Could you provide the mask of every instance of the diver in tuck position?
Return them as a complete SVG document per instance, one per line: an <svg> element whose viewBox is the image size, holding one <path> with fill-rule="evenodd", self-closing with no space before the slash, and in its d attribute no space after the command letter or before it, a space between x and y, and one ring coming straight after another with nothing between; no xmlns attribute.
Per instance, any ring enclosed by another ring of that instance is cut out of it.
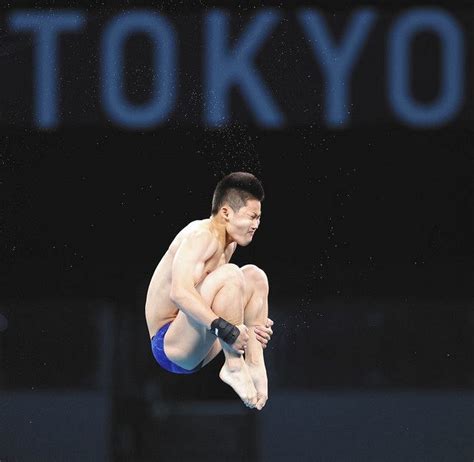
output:
<svg viewBox="0 0 474 462"><path fill-rule="evenodd" d="M269 287L266 274L255 265L246 265L242 267L229 263L237 245L246 246L251 242L260 222L264 192L260 181L250 173L235 172L223 178L217 185L214 191L210 218L193 221L181 230L174 239L155 270L148 289L145 312L153 354L159 365L171 372L181 374L193 373L206 365L223 349L225 362L219 374L220 379L230 385L248 407L262 410L268 398L268 383L263 351L271 337L273 321L268 318L268 299Z"/></svg>

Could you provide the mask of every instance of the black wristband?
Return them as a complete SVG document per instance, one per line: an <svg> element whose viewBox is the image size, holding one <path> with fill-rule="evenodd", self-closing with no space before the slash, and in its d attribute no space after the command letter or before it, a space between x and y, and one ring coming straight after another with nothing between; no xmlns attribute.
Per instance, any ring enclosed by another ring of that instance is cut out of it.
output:
<svg viewBox="0 0 474 462"><path fill-rule="evenodd" d="M224 341L230 345L232 345L239 336L241 331L234 325L230 323L219 317L219 318L215 319L211 324L211 332L219 338L220 338Z"/></svg>

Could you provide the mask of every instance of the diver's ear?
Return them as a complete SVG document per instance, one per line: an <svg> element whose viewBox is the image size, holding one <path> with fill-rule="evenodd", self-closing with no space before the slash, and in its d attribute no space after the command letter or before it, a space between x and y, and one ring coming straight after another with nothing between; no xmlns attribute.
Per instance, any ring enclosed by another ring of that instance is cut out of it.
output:
<svg viewBox="0 0 474 462"><path fill-rule="evenodd" d="M228 221L230 216L230 208L228 206L224 205L225 206L221 207L220 211L223 217L226 221Z"/></svg>

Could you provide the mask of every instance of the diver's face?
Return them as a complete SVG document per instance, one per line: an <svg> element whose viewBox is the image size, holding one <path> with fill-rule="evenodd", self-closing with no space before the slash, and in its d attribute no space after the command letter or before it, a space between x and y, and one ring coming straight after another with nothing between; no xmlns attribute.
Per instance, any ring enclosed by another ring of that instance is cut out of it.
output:
<svg viewBox="0 0 474 462"><path fill-rule="evenodd" d="M235 212L231 209L229 210L227 226L226 227L227 232L238 245L245 246L249 244L252 240L254 235L260 224L261 214L261 202L255 199L251 199L247 201L245 206L241 207L239 211Z"/></svg>

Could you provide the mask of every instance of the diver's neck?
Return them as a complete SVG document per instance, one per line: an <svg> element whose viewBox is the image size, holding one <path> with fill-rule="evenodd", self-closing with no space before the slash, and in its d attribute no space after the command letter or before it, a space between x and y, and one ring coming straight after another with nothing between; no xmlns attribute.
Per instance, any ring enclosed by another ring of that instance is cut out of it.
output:
<svg viewBox="0 0 474 462"><path fill-rule="evenodd" d="M228 233L226 229L226 223L223 219L218 216L211 216L209 220L210 220L210 226L216 235L219 241L225 248L234 241Z"/></svg>

